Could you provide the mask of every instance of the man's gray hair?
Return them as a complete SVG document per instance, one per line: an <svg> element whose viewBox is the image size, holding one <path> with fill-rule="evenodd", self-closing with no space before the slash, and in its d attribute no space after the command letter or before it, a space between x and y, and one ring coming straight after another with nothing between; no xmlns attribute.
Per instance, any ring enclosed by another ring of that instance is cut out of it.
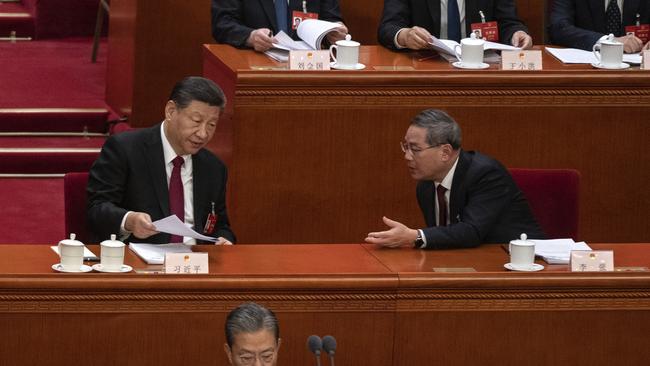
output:
<svg viewBox="0 0 650 366"><path fill-rule="evenodd" d="M231 311L227 317L225 327L225 333L228 346L232 347L235 336L241 333L254 333L263 329L271 331L274 335L276 342L279 338L279 326L278 321L274 313L270 310L253 302L249 302L241 305Z"/></svg>
<svg viewBox="0 0 650 366"><path fill-rule="evenodd" d="M411 125L427 129L427 143L431 146L436 146L442 144L450 144L455 151L461 147L462 139L462 134L461 129L457 122L444 111L436 109L427 109L418 114L411 120Z"/></svg>

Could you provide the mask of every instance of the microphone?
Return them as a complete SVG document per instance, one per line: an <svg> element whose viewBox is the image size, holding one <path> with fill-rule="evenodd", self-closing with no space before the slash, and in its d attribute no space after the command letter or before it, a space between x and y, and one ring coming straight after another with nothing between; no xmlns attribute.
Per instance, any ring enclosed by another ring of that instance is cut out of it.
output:
<svg viewBox="0 0 650 366"><path fill-rule="evenodd" d="M323 337L322 342L323 350L329 355L330 361L330 366L334 366L334 357L337 345L336 340L333 336L327 335Z"/></svg>
<svg viewBox="0 0 650 366"><path fill-rule="evenodd" d="M307 342L307 346L310 351L315 355L316 359L316 365L319 366L321 365L320 358L321 352L321 348L324 346L320 337L316 335L312 335L308 337Z"/></svg>

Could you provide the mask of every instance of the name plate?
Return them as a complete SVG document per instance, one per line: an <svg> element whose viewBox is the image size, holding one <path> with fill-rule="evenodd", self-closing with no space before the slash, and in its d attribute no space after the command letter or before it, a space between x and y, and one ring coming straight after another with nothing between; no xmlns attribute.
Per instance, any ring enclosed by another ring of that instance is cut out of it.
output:
<svg viewBox="0 0 650 366"><path fill-rule="evenodd" d="M504 50L501 54L502 60L502 70L531 71L542 70L542 52L539 50L529 50L525 51L521 50L517 51L508 51Z"/></svg>
<svg viewBox="0 0 650 366"><path fill-rule="evenodd" d="M291 50L289 57L289 70L310 71L319 71L330 70L330 55L329 50Z"/></svg>
<svg viewBox="0 0 650 366"><path fill-rule="evenodd" d="M613 251L609 250L610 251L571 251L571 272L609 272L614 271Z"/></svg>
<svg viewBox="0 0 650 366"><path fill-rule="evenodd" d="M646 50L642 52L642 61L641 68L645 70L650 70L650 50Z"/></svg>
<svg viewBox="0 0 650 366"><path fill-rule="evenodd" d="M166 274L205 274L209 273L208 260L208 253L165 253L165 262L164 266Z"/></svg>

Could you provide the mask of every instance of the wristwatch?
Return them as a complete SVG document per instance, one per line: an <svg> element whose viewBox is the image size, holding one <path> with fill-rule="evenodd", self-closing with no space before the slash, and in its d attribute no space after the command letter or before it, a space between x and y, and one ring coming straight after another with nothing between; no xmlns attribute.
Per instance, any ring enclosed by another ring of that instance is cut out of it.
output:
<svg viewBox="0 0 650 366"><path fill-rule="evenodd" d="M421 248L424 243L425 245L425 243L422 236L422 232L421 230L417 230L417 236L414 242L413 243L414 248Z"/></svg>

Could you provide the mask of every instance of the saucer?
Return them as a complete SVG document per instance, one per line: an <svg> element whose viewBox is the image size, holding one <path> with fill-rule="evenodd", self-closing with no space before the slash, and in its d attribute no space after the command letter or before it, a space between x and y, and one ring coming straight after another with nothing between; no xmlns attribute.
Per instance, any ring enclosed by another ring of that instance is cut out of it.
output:
<svg viewBox="0 0 650 366"><path fill-rule="evenodd" d="M92 269L99 272L110 273L127 273L132 271L133 269L131 266L123 264L119 270L107 270L102 267L101 263L97 263L92 266Z"/></svg>
<svg viewBox="0 0 650 366"><path fill-rule="evenodd" d="M468 66L459 61L457 61L452 63L452 66L463 69L476 69L476 70L480 69L484 69L489 68L490 65L486 63L481 63L478 67L472 66Z"/></svg>
<svg viewBox="0 0 650 366"><path fill-rule="evenodd" d="M361 63L357 63L354 67L349 66L345 66L339 65L335 62L330 62L330 67L334 69L343 70L361 70L365 68L366 67L365 65Z"/></svg>
<svg viewBox="0 0 650 366"><path fill-rule="evenodd" d="M524 267L520 267L512 265L512 263L507 263L503 266L507 269L513 271L517 271L532 272L539 271L545 268L544 267L544 266L539 264L533 263L532 265Z"/></svg>
<svg viewBox="0 0 650 366"><path fill-rule="evenodd" d="M602 69L615 70L626 69L630 67L631 66L627 63L622 62L618 67L615 67L605 66L599 63L592 63L591 66L594 66L592 67Z"/></svg>
<svg viewBox="0 0 650 366"><path fill-rule="evenodd" d="M80 269L78 270L65 270L61 264L59 263L58 263L51 266L52 269L59 272L70 273L83 273L92 271L91 267L87 265L82 265Z"/></svg>

